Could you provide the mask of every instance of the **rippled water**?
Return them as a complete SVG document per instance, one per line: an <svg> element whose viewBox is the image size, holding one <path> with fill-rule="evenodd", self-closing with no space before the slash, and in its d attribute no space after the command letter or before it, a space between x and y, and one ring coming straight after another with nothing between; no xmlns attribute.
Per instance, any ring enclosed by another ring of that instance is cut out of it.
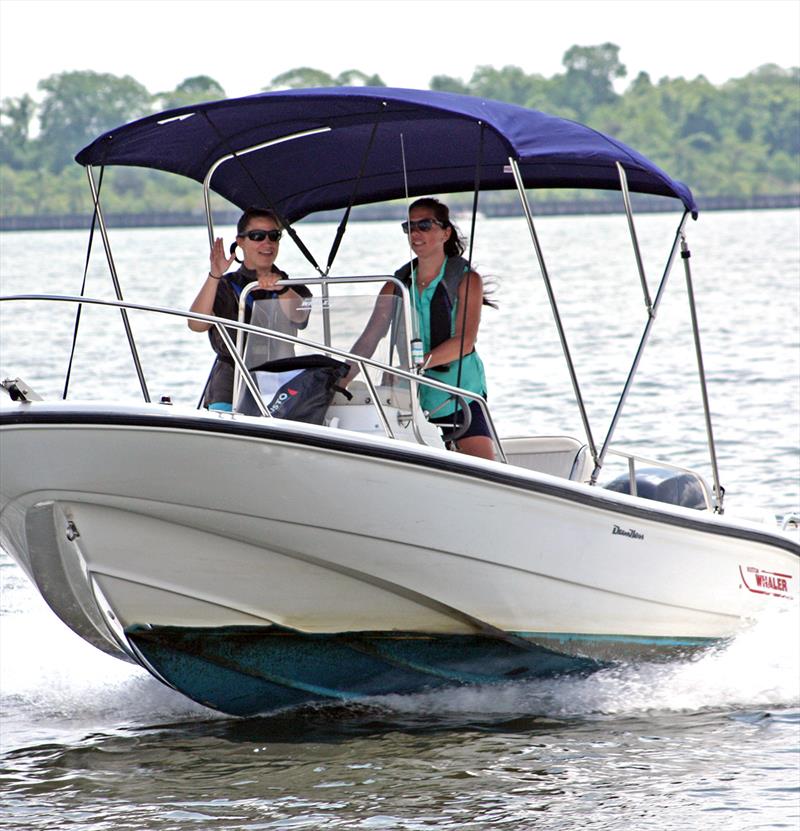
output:
<svg viewBox="0 0 800 831"><path fill-rule="evenodd" d="M313 709L248 720L227 719L185 701L142 672L93 650L54 618L7 555L0 553L0 762L3 829L602 829L797 829L800 824L800 623L795 613L766 618L730 643L691 662L620 667L590 676L366 701L359 705ZM800 218L795 211L707 214L687 228L721 475L730 510L780 514L800 504ZM494 279L500 310L486 310L479 345L489 376L491 409L502 434L565 433L582 436L581 425L525 227L518 219L481 222L474 257L480 271ZM624 217L545 218L537 225L597 441L601 442L646 318ZM620 445L709 470L682 270L678 262L617 436ZM115 257L126 300L186 307L206 272L203 229L161 229L112 232ZM0 241L1 292L78 293L83 265L85 236L66 233L3 234ZM20 375L48 396L60 395L73 320L70 310L47 311L47 339L32 335L32 316L46 313L32 305L0 311L0 373ZM154 329L132 315L152 393L194 403L210 364L207 342L176 324ZM134 396L138 389L110 378L110 372L131 367L118 316L89 310L79 340L72 390L100 399L105 383ZM405 256L399 228L381 223L352 227L339 256L337 272L382 273ZM643 215L636 224L652 292L660 276L677 219ZM333 226L310 226L303 236L322 260L332 237ZM113 296L98 257L89 273L88 294ZM295 276L311 272L287 242L279 262ZM522 375L529 355L535 355L533 373Z"/></svg>

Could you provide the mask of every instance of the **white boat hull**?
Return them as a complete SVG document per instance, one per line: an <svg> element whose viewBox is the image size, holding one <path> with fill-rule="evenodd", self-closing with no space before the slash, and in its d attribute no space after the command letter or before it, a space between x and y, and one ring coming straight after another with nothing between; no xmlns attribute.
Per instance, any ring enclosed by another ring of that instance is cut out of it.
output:
<svg viewBox="0 0 800 831"><path fill-rule="evenodd" d="M188 631L275 627L309 636L343 633L401 633L438 638L471 636L528 641L560 654L607 660L696 647L733 635L764 610L797 602L799 547L782 534L728 522L707 512L656 503L516 468L398 442L302 424L180 411L157 406L113 410L35 403L8 408L2 434L2 541L63 621L101 649L141 663L163 678L129 633L168 626Z"/></svg>

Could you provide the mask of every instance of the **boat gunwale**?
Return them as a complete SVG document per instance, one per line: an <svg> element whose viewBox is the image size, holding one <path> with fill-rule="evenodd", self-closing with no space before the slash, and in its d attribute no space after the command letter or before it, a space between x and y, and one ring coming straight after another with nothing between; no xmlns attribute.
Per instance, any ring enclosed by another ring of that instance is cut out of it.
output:
<svg viewBox="0 0 800 831"><path fill-rule="evenodd" d="M127 410L122 406L111 412L100 404L94 411L84 406L64 406L59 402L59 411L41 410L54 402L19 405L18 409L0 411L0 428L61 424L69 429L85 426L151 428L207 433L305 446L406 464L431 470L436 470L565 500L595 508L716 535L751 541L783 549L800 559L800 545L780 533L735 525L712 514L695 518L682 514L690 509L606 490L598 487L568 480L561 484L547 474L511 465L466 457L447 451L425 448L375 436L363 436L349 432L347 437L336 435L337 429L303 424L299 430L288 422L277 419L257 421L217 415L178 413L146 413L140 408ZM664 507L630 504L629 500L640 500Z"/></svg>

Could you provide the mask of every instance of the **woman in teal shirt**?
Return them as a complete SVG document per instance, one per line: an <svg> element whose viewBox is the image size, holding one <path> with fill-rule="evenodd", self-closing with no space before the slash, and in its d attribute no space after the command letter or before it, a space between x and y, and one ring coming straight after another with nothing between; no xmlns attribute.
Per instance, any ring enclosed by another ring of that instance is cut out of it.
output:
<svg viewBox="0 0 800 831"><path fill-rule="evenodd" d="M415 200L409 210L408 220L402 224L416 259L396 272L396 276L405 282L413 293L413 303L418 315L420 336L423 341L425 374L434 379L486 396L486 384L483 364L475 349L484 295L481 276L470 269L462 256L465 249L464 243L450 220L448 207L432 197ZM473 401L470 405L471 421L468 430L454 442L460 452L494 460L493 442L480 406ZM423 385L420 392L420 405L429 412L432 423L452 424L456 403L446 393ZM388 306L379 302L367 327L352 349L355 354L370 355L389 327ZM392 295L396 288L389 282L381 291L381 295ZM452 430L444 430L445 440Z"/></svg>

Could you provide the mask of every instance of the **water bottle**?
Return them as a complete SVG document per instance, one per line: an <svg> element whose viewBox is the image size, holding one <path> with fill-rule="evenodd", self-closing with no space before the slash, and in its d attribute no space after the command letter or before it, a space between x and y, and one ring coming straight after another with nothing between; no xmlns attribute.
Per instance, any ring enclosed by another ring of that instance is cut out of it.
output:
<svg viewBox="0 0 800 831"><path fill-rule="evenodd" d="M411 348L411 358L412 366L419 370L424 363L424 353L422 341L418 339L412 339L410 344Z"/></svg>

